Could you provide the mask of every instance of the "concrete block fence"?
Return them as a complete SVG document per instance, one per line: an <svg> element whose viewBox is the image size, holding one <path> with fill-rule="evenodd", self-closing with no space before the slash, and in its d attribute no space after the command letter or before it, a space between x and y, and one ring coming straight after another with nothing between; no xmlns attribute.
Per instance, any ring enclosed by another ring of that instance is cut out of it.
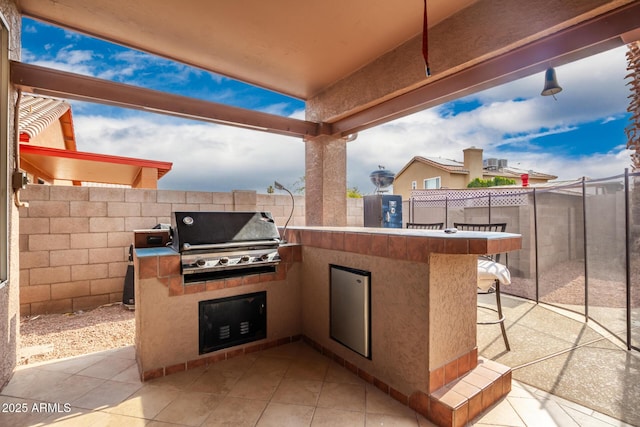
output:
<svg viewBox="0 0 640 427"><path fill-rule="evenodd" d="M128 264L128 249L133 240L133 230L151 228L159 223L171 223L172 212L181 210L200 211L270 211L279 226L284 226L291 210L291 198L285 194L258 194L254 191L238 190L228 193L93 187L30 185L21 194L21 199L29 205L20 209L20 293L21 315L33 315L43 313L60 313L91 309L106 304L121 301L125 275ZM363 223L363 199L348 199L348 225L360 227ZM304 196L295 196L295 206L290 225L305 225Z"/></svg>

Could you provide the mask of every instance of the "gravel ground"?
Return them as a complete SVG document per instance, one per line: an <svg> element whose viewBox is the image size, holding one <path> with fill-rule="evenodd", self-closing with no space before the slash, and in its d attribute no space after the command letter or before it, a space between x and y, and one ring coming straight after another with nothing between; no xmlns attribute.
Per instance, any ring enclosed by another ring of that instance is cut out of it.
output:
<svg viewBox="0 0 640 427"><path fill-rule="evenodd" d="M566 261L557 265L541 274L539 280L540 287L539 291L540 301L548 303L577 305L584 304L585 296L584 262L579 261ZM602 307L621 308L626 307L626 291L624 271L621 267L613 265L589 266L589 304L593 306ZM506 293L531 299L535 299L535 280L513 277L512 284L501 289ZM631 295L631 307L640 307L640 269L638 263L634 263L631 273L632 290Z"/></svg>
<svg viewBox="0 0 640 427"><path fill-rule="evenodd" d="M135 334L135 314L119 303L104 306L88 311L80 311L73 313L39 315L21 318L20 334L21 344L21 359L18 364L25 364L74 356L126 346L134 344Z"/></svg>

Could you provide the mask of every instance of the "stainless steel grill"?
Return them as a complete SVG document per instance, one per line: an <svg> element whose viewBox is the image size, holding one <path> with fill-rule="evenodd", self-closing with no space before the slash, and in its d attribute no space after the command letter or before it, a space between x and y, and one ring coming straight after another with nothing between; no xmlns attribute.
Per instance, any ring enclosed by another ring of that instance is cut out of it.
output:
<svg viewBox="0 0 640 427"><path fill-rule="evenodd" d="M227 277L273 271L280 261L278 250L280 238L276 225L270 213L266 212L175 212L172 245L181 255L181 269L186 281L205 280L211 278Z"/></svg>

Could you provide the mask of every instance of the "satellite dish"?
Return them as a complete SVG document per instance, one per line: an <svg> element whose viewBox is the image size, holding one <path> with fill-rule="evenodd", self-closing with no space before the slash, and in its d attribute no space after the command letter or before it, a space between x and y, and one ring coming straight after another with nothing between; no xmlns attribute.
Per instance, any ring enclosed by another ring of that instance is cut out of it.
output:
<svg viewBox="0 0 640 427"><path fill-rule="evenodd" d="M376 193L381 193L387 190L383 190L393 184L395 177L395 173L385 169L384 166L379 165L379 170L371 172L369 176L371 181L376 187Z"/></svg>

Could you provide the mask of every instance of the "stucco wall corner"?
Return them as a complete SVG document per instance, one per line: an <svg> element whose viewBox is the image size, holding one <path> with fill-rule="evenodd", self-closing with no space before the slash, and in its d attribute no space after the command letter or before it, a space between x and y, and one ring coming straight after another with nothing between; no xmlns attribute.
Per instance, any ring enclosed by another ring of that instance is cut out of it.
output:
<svg viewBox="0 0 640 427"><path fill-rule="evenodd" d="M3 203L7 203L8 213L7 217L8 227L7 243L8 261L8 281L0 290L0 341L2 345L2 351L0 351L0 390L4 387L11 377L16 364L19 345L19 254L18 235L19 215L18 210L11 201L11 197L7 197L6 202L3 197ZM9 99L1 99L2 104L9 107L2 120L7 122L0 124L0 129L6 129L8 135L6 159L8 164L2 166L2 170L11 172L10 166L13 158L12 140L13 130L13 112L11 107L15 102L16 96L15 92L9 84L6 65L6 59L20 60L20 40L21 18L14 0L0 0L0 17L2 21L2 31L8 30L8 46L2 46L2 54L3 69L0 84L9 86L2 89L3 98L8 95Z"/></svg>

